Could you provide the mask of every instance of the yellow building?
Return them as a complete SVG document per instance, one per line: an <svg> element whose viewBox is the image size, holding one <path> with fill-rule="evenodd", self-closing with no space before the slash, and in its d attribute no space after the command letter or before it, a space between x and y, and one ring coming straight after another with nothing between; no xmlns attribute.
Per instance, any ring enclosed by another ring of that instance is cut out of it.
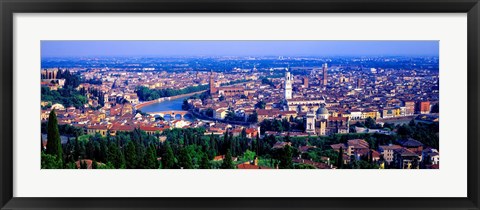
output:
<svg viewBox="0 0 480 210"><path fill-rule="evenodd" d="M227 114L227 110L229 109L225 108L221 108L214 110L214 115L216 119L225 119L225 118Z"/></svg>
<svg viewBox="0 0 480 210"><path fill-rule="evenodd" d="M362 114L362 119L366 119L370 117L370 118L375 119L378 117L377 112L378 111L367 110L365 111L363 111Z"/></svg>
<svg viewBox="0 0 480 210"><path fill-rule="evenodd" d="M90 135L96 135L94 134L98 133L104 137L107 135L108 130L108 126L106 125L92 125L87 127L87 134Z"/></svg>
<svg viewBox="0 0 480 210"><path fill-rule="evenodd" d="M401 109L399 108L384 108L386 109L382 110L382 118L386 118L397 117L401 116Z"/></svg>

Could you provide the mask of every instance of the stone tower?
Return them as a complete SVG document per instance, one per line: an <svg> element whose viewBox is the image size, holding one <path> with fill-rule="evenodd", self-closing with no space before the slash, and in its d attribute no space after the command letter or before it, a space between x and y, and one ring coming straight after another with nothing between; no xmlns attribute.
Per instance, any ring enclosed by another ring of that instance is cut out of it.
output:
<svg viewBox="0 0 480 210"><path fill-rule="evenodd" d="M327 73L327 71L328 67L326 62L323 66L323 85L326 86L327 86L328 83L327 78L328 78Z"/></svg>
<svg viewBox="0 0 480 210"><path fill-rule="evenodd" d="M214 80L213 76L213 72L211 70L209 79L210 93L211 95L216 93L216 89Z"/></svg>

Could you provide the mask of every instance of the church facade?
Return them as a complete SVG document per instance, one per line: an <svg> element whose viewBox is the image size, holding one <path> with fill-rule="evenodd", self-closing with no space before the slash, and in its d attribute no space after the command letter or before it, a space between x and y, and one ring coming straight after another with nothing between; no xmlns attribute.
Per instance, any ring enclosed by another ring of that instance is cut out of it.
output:
<svg viewBox="0 0 480 210"><path fill-rule="evenodd" d="M287 67L285 74L284 93L284 111L294 111L304 116L305 126L305 132L312 135L318 135L323 136L338 133L349 133L349 117L339 117L331 115L326 107L325 100L323 97L319 98L311 98L293 97L293 76ZM324 87L328 84L327 75L327 64L323 64L323 72L324 76L321 83Z"/></svg>
<svg viewBox="0 0 480 210"><path fill-rule="evenodd" d="M321 136L339 133L349 133L349 117L335 117L331 116L328 110L326 108L324 103L314 113L312 108L305 116L305 132L313 135L317 135Z"/></svg>

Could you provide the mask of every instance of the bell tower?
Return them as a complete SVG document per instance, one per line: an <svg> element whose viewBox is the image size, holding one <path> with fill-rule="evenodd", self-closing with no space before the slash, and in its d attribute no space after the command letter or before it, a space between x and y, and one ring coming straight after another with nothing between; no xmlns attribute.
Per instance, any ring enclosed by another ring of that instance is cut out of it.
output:
<svg viewBox="0 0 480 210"><path fill-rule="evenodd" d="M290 73L288 68L286 68L285 79L285 86L284 84L285 91L284 95L286 100L291 99L292 99L292 91L293 75L291 74Z"/></svg>
<svg viewBox="0 0 480 210"><path fill-rule="evenodd" d="M326 62L323 66L323 85L326 86L327 86L328 82L327 77L328 79L327 74L328 67Z"/></svg>
<svg viewBox="0 0 480 210"><path fill-rule="evenodd" d="M216 93L216 89L213 76L213 70L212 72L211 70L209 79L210 93L211 95Z"/></svg>

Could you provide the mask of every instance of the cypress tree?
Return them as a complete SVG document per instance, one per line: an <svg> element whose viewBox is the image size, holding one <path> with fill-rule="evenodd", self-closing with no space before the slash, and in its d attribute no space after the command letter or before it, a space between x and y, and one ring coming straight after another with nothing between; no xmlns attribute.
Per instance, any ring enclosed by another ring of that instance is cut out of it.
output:
<svg viewBox="0 0 480 210"><path fill-rule="evenodd" d="M187 149L182 147L180 150L178 159L178 163L179 167L183 168L184 169L191 169L193 168L193 164L192 159L187 150Z"/></svg>
<svg viewBox="0 0 480 210"><path fill-rule="evenodd" d="M344 168L343 167L343 149L344 148L340 147L339 154L337 160L337 167L340 169Z"/></svg>
<svg viewBox="0 0 480 210"><path fill-rule="evenodd" d="M189 139L186 133L185 131L184 135L183 139L184 137L184 145L186 146L190 145Z"/></svg>
<svg viewBox="0 0 480 210"><path fill-rule="evenodd" d="M118 147L115 143L111 142L110 141L108 148L108 153L107 158L108 156L107 162L111 162L114 166L115 168L119 168L120 166L119 155L119 151Z"/></svg>
<svg viewBox="0 0 480 210"><path fill-rule="evenodd" d="M126 147L125 152L126 167L129 169L132 169L136 168L137 164L137 157L135 145L133 141L129 141Z"/></svg>
<svg viewBox="0 0 480 210"><path fill-rule="evenodd" d="M216 156L219 152L218 144L216 139L213 135L213 133L211 133L210 138L210 146L213 151L214 151L213 156Z"/></svg>
<svg viewBox="0 0 480 210"><path fill-rule="evenodd" d="M244 127L241 132L241 135L242 139L245 139L247 135L246 130Z"/></svg>
<svg viewBox="0 0 480 210"><path fill-rule="evenodd" d="M257 132L256 139L256 153L257 155L261 155L260 151L261 152L262 151L261 148L261 144L259 136L259 135Z"/></svg>
<svg viewBox="0 0 480 210"><path fill-rule="evenodd" d="M75 161L73 160L74 152L74 144L73 140L68 139L66 144L63 146L62 150L65 151L64 157L65 155L64 164L65 168L69 167L66 165L70 162Z"/></svg>
<svg viewBox="0 0 480 210"><path fill-rule="evenodd" d="M46 154L55 155L61 162L63 158L63 153L60 136L59 131L57 118L55 113L55 109L53 109L50 113L49 115L47 131L47 139Z"/></svg>
<svg viewBox="0 0 480 210"><path fill-rule="evenodd" d="M162 165L164 169L170 169L174 168L175 162L175 157L172 149L169 143L167 142L165 145L165 151L163 155L162 156Z"/></svg>
<svg viewBox="0 0 480 210"><path fill-rule="evenodd" d="M203 169L209 169L211 168L207 153L204 153L202 156L200 164L200 168Z"/></svg>
<svg viewBox="0 0 480 210"><path fill-rule="evenodd" d="M102 163L106 163L109 158L108 157L109 151L108 153L108 148L107 141L102 139L100 142L100 157L99 161L104 162Z"/></svg>
<svg viewBox="0 0 480 210"><path fill-rule="evenodd" d="M292 148L288 145L286 145L283 149L280 159L279 168L284 169L293 169L292 152Z"/></svg>
<svg viewBox="0 0 480 210"><path fill-rule="evenodd" d="M114 167L118 169L127 167L126 166L125 159L123 154L119 147L116 143L112 141L112 142L109 143L108 150L108 161L106 162L111 162Z"/></svg>
<svg viewBox="0 0 480 210"><path fill-rule="evenodd" d="M158 168L157 163L156 153L155 149L152 145L148 147L146 154L144 157L144 164L145 168L150 169L154 169Z"/></svg>
<svg viewBox="0 0 480 210"><path fill-rule="evenodd" d="M290 132L288 132L285 138L285 142L291 142L290 139Z"/></svg>
<svg viewBox="0 0 480 210"><path fill-rule="evenodd" d="M231 153L230 150L231 149L227 149L225 157L221 166L222 169L234 169L234 166Z"/></svg>
<svg viewBox="0 0 480 210"><path fill-rule="evenodd" d="M99 141L103 141L101 139L93 143L94 147L94 154L95 160L97 160L99 162L105 162L105 159L102 157L104 157L104 153L102 149L101 145Z"/></svg>
<svg viewBox="0 0 480 210"><path fill-rule="evenodd" d="M74 147L74 151L73 156L74 154L74 159L75 161L79 159L80 154L80 150L81 150L78 138L78 136L76 136L74 141L75 141Z"/></svg>
<svg viewBox="0 0 480 210"><path fill-rule="evenodd" d="M119 163L120 167L118 168L125 169L126 167L126 162L124 153L119 149L118 152L119 150Z"/></svg>
<svg viewBox="0 0 480 210"><path fill-rule="evenodd" d="M234 146L235 148L235 145L233 143L234 139L233 138L233 132L230 132L228 136L229 140L229 147L231 151Z"/></svg>
<svg viewBox="0 0 480 210"><path fill-rule="evenodd" d="M228 136L228 131L224 133L222 145L221 151L218 153L225 154L228 149L230 149L230 144Z"/></svg>
<svg viewBox="0 0 480 210"><path fill-rule="evenodd" d="M89 139L86 147L86 155L88 159L93 159L91 160L95 159L95 147L93 143L93 139Z"/></svg>
<svg viewBox="0 0 480 210"><path fill-rule="evenodd" d="M137 167L138 168L148 168L148 167L144 165L144 162L145 156L148 156L147 152L148 152L143 143L138 143L134 142L134 145L136 150L136 154L137 160L136 159Z"/></svg>

